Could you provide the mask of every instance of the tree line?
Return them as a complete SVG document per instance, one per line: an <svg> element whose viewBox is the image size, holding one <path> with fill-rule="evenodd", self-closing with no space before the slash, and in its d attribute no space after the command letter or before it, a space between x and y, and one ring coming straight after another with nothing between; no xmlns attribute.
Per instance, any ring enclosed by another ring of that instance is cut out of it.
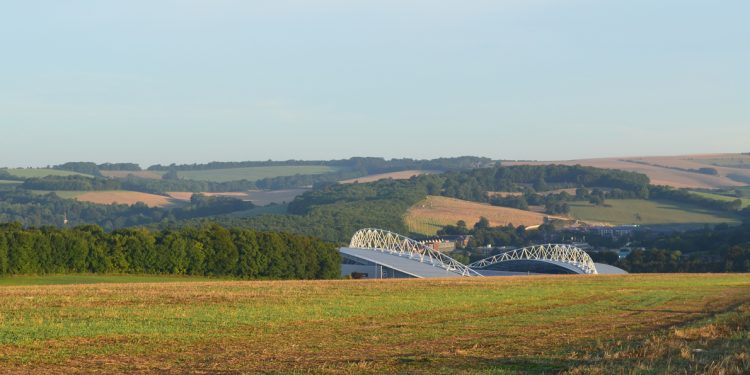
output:
<svg viewBox="0 0 750 375"><path fill-rule="evenodd" d="M48 227L24 229L19 223L0 224L0 275L68 273L120 273L229 276L244 278L295 279L331 279L340 277L340 260L338 252L334 245L312 237L273 232L263 232L238 228L226 229L215 224L172 230L154 231L143 229L124 229L106 233L100 226L89 225L68 229L60 229Z"/></svg>
<svg viewBox="0 0 750 375"><path fill-rule="evenodd" d="M412 169L459 170L465 170L493 165L496 163L489 158L468 156L444 158L425 160L407 158L397 159L387 159L379 157L353 157L348 159L332 160L305 161L301 160L271 161L213 162L202 164L162 165L158 164L150 166L147 170L164 171L173 170L184 171L253 167L278 166L312 166L316 165L338 167L370 173L381 173Z"/></svg>
<svg viewBox="0 0 750 375"><path fill-rule="evenodd" d="M251 203L230 197L211 197L198 194L194 195L189 203L178 207L150 207L140 202L133 205L116 204L104 205L61 198L54 193L42 194L37 194L24 189L12 189L8 190L0 190L0 222L18 222L28 227L51 226L62 227L66 218L71 226L87 224L93 224L98 225L109 231L120 228L164 222L170 222L252 209L256 207Z"/></svg>

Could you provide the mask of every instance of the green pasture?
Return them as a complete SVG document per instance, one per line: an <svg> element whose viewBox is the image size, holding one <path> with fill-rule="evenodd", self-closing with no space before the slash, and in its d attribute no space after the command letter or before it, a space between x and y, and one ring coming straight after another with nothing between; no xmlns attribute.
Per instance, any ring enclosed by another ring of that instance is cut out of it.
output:
<svg viewBox="0 0 750 375"><path fill-rule="evenodd" d="M607 199L603 205L597 206L587 202L569 202L570 216L580 220L616 224L696 224L739 223L738 217L729 213L677 202L654 200L622 199Z"/></svg>
<svg viewBox="0 0 750 375"><path fill-rule="evenodd" d="M112 275L92 274L80 274L70 275L62 274L60 275L23 275L0 277L0 286L22 286L45 285L97 284L108 283L149 283L172 282L206 281L211 279L204 277L178 276L170 275L126 275L116 274Z"/></svg>
<svg viewBox="0 0 750 375"><path fill-rule="evenodd" d="M742 208L750 206L750 198L743 197L741 198L720 194L700 191L691 191L691 193L702 197L722 201L734 201L738 199L742 200Z"/></svg>
<svg viewBox="0 0 750 375"><path fill-rule="evenodd" d="M6 171L11 175L23 178L36 178L50 176L64 176L77 175L89 177L93 177L93 176L76 172L55 169L43 168L9 168L7 169L0 169Z"/></svg>
<svg viewBox="0 0 750 375"><path fill-rule="evenodd" d="M297 175L298 174L305 175L320 174L338 171L337 168L326 166L269 166L267 167L250 167L218 169L187 171L179 171L178 176L183 179L203 181L222 182L244 180L253 181L268 178Z"/></svg>

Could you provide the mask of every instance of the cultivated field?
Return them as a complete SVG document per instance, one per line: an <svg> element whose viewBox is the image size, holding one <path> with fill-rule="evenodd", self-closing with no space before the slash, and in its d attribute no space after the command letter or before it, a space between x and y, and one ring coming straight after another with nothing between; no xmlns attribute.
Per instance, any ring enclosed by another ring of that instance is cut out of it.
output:
<svg viewBox="0 0 750 375"><path fill-rule="evenodd" d="M337 168L326 166L271 166L267 167L250 167L188 171L178 171L179 178L192 180L222 182L244 180L253 181L268 178L284 176L320 174L338 171Z"/></svg>
<svg viewBox="0 0 750 375"><path fill-rule="evenodd" d="M388 173L376 174L340 181L342 183L356 183L354 182L364 183L377 181L383 179L392 179L396 180L401 179L408 179L414 176L426 174L437 174L442 173L441 171L429 170L406 170L402 171Z"/></svg>
<svg viewBox="0 0 750 375"><path fill-rule="evenodd" d="M651 183L657 185L665 185L680 188L705 188L709 189L733 186L744 186L748 184L733 180L726 176L737 175L750 177L750 169L717 166L719 160L724 160L730 163L735 159L744 156L739 154L711 154L709 155L692 155L657 157L645 157L641 156L610 158L587 159L556 161L530 162L502 162L504 166L515 165L543 165L547 164L580 165L637 172L645 174L651 179ZM719 172L718 176L678 170L673 168L692 169L698 169L705 167L715 168Z"/></svg>
<svg viewBox="0 0 750 375"><path fill-rule="evenodd" d="M628 199L621 200L611 199L605 201L605 206L595 206L587 202L568 202L571 216L584 221L603 222L614 224L700 224L737 223L739 218L728 213L680 203L663 201Z"/></svg>
<svg viewBox="0 0 750 375"><path fill-rule="evenodd" d="M100 170L101 174L106 177L119 178L125 178L131 175L142 178L151 179L161 179L165 172L161 171L150 171L146 170L138 171L124 171L116 170L118 171L106 170Z"/></svg>
<svg viewBox="0 0 750 375"><path fill-rule="evenodd" d="M301 188L299 189L295 189L273 190L269 191L261 190L254 190L243 192L208 192L200 193L209 196L223 196L232 197L243 200L249 201L258 206L265 206L272 203L289 203L296 197L310 190ZM167 192L171 197L178 200L189 201L194 193L190 192Z"/></svg>
<svg viewBox="0 0 750 375"><path fill-rule="evenodd" d="M31 178L51 176L60 176L79 175L83 176L92 177L91 175L83 174L75 172L63 170L42 168L10 168L6 169L0 169L6 171L11 175L23 178Z"/></svg>
<svg viewBox="0 0 750 375"><path fill-rule="evenodd" d="M505 277L439 280L338 281L180 282L78 285L0 286L0 373L254 373L263 372L346 373L484 373L501 374L569 371L573 373L717 373L738 374L750 372L750 275L688 275L662 275Z"/></svg>
<svg viewBox="0 0 750 375"><path fill-rule="evenodd" d="M138 202L141 202L151 207L162 207L174 204L178 201L167 196L130 191L117 190L111 191L54 191L55 194L62 198L69 199L75 199L82 202L86 202L98 204L123 204L132 205ZM50 191L33 191L39 194L46 194Z"/></svg>
<svg viewBox="0 0 750 375"><path fill-rule="evenodd" d="M473 202L452 198L436 196L430 196L410 208L405 217L405 222L410 232L428 235L434 235L440 229L446 225L455 225L457 221L464 220L470 227L483 216L487 218L492 226L502 226L510 223L516 226L521 225L528 227L536 226L544 223L544 218L550 215L510 208L493 206L486 204Z"/></svg>

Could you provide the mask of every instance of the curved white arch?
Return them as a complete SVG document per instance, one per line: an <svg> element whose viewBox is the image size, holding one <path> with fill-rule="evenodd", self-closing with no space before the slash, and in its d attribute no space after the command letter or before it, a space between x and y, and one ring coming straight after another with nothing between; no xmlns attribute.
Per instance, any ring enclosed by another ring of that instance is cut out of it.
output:
<svg viewBox="0 0 750 375"><path fill-rule="evenodd" d="M354 248L369 249L411 259L419 262L424 263L466 276L482 276L471 268L461 263L446 255L436 251L429 247L404 236L386 230L371 228L358 230L351 239L349 247Z"/></svg>
<svg viewBox="0 0 750 375"><path fill-rule="evenodd" d="M480 260L469 265L472 268L484 268L499 263L508 261L527 260L546 261L561 262L573 266L586 274L598 274L593 261L587 253L580 249L574 246L565 244L545 244L526 247L509 251Z"/></svg>

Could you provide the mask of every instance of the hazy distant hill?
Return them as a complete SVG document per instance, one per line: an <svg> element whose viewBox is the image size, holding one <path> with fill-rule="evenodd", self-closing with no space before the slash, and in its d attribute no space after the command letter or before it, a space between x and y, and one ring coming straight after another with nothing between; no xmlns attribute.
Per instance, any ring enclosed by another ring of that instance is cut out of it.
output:
<svg viewBox="0 0 750 375"><path fill-rule="evenodd" d="M646 174L654 185L664 185L679 188L706 188L710 189L737 186L750 186L750 154L695 154L693 155L671 156L640 156L601 158L554 161L504 161L502 165L539 165L552 164L573 165L577 164L601 168L626 170Z"/></svg>

